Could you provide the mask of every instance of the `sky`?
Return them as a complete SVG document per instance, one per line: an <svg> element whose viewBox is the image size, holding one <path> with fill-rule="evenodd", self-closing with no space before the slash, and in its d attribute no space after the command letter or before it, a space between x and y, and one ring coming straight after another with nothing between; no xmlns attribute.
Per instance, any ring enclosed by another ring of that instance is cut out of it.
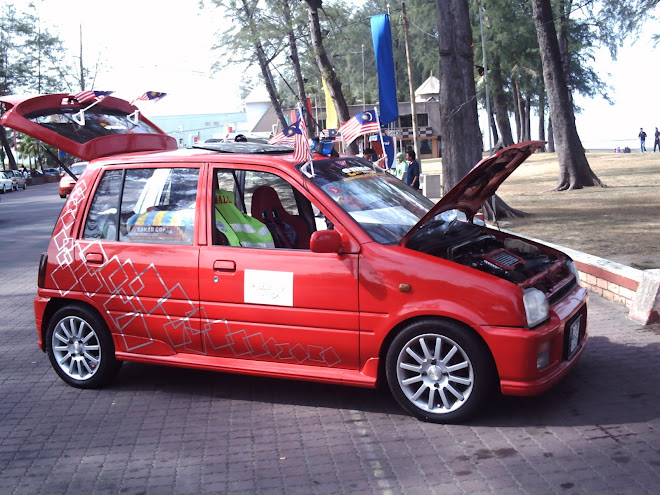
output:
<svg viewBox="0 0 660 495"><path fill-rule="evenodd" d="M79 28L82 24L85 65L92 66L100 59L104 66L92 89L115 91L116 96L131 100L147 91L163 91L169 95L158 102L140 103L141 109L147 116L233 112L241 109L238 89L244 73L242 68L229 64L216 74L212 74L211 67L220 54L211 50L217 28L226 22L215 9L199 10L199 0L179 0L169 3L153 0L36 0L42 23L63 39L72 57L79 53ZM660 46L653 48L650 38L654 32L660 32L657 23L648 23L640 39L621 48L616 62L612 61L607 50L598 51L594 64L595 71L613 88L610 97L616 104L612 106L601 98L591 100L576 96L576 103L584 110L575 117L579 134L586 149L611 149L628 146L635 150L639 149L638 133L641 126L648 133L647 145L653 145L653 130L660 125ZM538 121L532 121L532 138L537 138Z"/></svg>

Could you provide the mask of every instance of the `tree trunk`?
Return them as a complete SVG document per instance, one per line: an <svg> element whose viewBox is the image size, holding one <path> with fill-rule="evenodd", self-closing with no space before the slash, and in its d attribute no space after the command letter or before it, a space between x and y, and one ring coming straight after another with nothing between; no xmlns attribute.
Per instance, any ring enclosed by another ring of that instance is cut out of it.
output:
<svg viewBox="0 0 660 495"><path fill-rule="evenodd" d="M313 118L309 111L307 104L307 99L299 57L295 35L292 25L291 10L288 0L280 0L280 7L282 10L288 31L287 33L291 59L296 80L299 100L305 109L307 129L314 134L317 134L315 127Z"/></svg>
<svg viewBox="0 0 660 495"><path fill-rule="evenodd" d="M331 98L335 104L341 123L348 121L351 117L348 106L345 99L341 88L342 84L338 75L335 71L331 63L323 45L318 10L322 4L322 0L306 0L308 7L308 15L312 44L316 61L320 71L327 84ZM354 141L349 147L349 151L352 153L357 153L357 146Z"/></svg>
<svg viewBox="0 0 660 495"><path fill-rule="evenodd" d="M539 140L546 141L545 130L545 89L541 88L539 95L538 118L538 126ZM544 147L538 151L541 152L546 152L546 148Z"/></svg>
<svg viewBox="0 0 660 495"><path fill-rule="evenodd" d="M531 102L528 94L525 98L525 127L524 125L525 139L523 140L527 141L531 140Z"/></svg>
<svg viewBox="0 0 660 495"><path fill-rule="evenodd" d="M470 23L468 4L465 0L436 0L438 19L439 69L440 133L443 139L443 158L442 162L443 180L443 193L448 192L482 157L481 141L478 121L476 96L473 70L472 33Z"/></svg>
<svg viewBox="0 0 660 495"><path fill-rule="evenodd" d="M556 5L557 11L556 21L558 26L557 38L562 65L566 84L569 89L569 98L572 106L573 105L571 72L570 71L570 54L568 44L568 29L566 15L565 16L566 8L564 0L559 0Z"/></svg>
<svg viewBox="0 0 660 495"><path fill-rule="evenodd" d="M522 133L521 128L521 111L519 103L519 88L516 80L512 78L513 107L514 106L514 118L516 130L516 142L520 142Z"/></svg>
<svg viewBox="0 0 660 495"><path fill-rule="evenodd" d="M510 207L507 203L498 196L494 195L489 200L485 202L482 209L484 214L484 220L490 222L494 222L499 219L506 218L513 218L530 216L530 214Z"/></svg>
<svg viewBox="0 0 660 495"><path fill-rule="evenodd" d="M514 144L511 128L506 96L504 89L504 80L501 73L499 57L496 57L491 64L490 68L491 72L492 92L494 97L493 100L494 113L495 113L500 136L497 147L503 148Z"/></svg>
<svg viewBox="0 0 660 495"><path fill-rule="evenodd" d="M517 105L519 110L520 120L520 127L519 142L527 141L526 130L526 123L527 119L525 111L525 101L519 84L518 83L516 92L517 98Z"/></svg>
<svg viewBox="0 0 660 495"><path fill-rule="evenodd" d="M550 0L532 0L533 14L542 59L544 82L546 87L560 167L560 176L556 190L578 189L587 186L603 185L590 168L576 128L574 114L564 73L551 8Z"/></svg>
<svg viewBox="0 0 660 495"><path fill-rule="evenodd" d="M287 127L287 123L282 110L281 105L274 86L271 72L270 72L268 59L263 48L261 41L256 41L254 45L254 49L266 88L270 99L282 128ZM254 21L253 13L250 9L247 0L242 0L242 9L245 16L250 34L253 39L259 40L259 36L257 28Z"/></svg>
<svg viewBox="0 0 660 495"><path fill-rule="evenodd" d="M500 142L498 130L494 112L492 110L489 117L490 126L493 138L493 143L498 143ZM494 149L489 152L493 153ZM494 144L495 148L498 144Z"/></svg>
<svg viewBox="0 0 660 495"><path fill-rule="evenodd" d="M3 153L3 165L4 163L5 156L7 157L9 162L10 168L14 170L18 168L12 151L7 137L5 127L0 126L0 140L2 145Z"/></svg>
<svg viewBox="0 0 660 495"><path fill-rule="evenodd" d="M555 153L554 132L553 127L552 120L551 116L549 116L548 121L548 151L551 153Z"/></svg>

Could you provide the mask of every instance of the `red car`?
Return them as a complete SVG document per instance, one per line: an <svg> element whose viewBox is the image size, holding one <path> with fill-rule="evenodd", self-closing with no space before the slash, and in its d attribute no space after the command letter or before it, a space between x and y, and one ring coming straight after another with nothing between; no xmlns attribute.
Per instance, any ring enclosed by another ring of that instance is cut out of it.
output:
<svg viewBox="0 0 660 495"><path fill-rule="evenodd" d="M254 143L211 143L185 150L123 100L110 97L89 109L63 94L29 98L1 97L9 109L0 122L90 162L65 204L39 268L38 294L34 303L39 345L48 355L56 372L67 384L84 389L109 384L124 360L367 387L386 381L397 401L416 417L437 422L461 421L486 406L493 393L536 395L556 384L575 364L586 347L587 294L569 257L558 251L473 222L474 215L507 176L543 143L530 141L507 148L481 162L437 204L360 157L315 155L312 163L295 163L290 149Z"/></svg>
<svg viewBox="0 0 660 495"><path fill-rule="evenodd" d="M80 162L82 163L77 163L70 166L69 170L74 174L75 178L65 171L60 174L60 180L58 189L59 191L60 198L66 198L70 193L77 181L77 177L79 177L87 166L87 162Z"/></svg>

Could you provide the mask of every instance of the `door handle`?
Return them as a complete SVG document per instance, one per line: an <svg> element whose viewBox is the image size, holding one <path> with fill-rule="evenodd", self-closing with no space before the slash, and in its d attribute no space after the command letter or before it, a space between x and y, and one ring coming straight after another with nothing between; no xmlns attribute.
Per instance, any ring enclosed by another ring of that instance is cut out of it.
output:
<svg viewBox="0 0 660 495"><path fill-rule="evenodd" d="M236 263L232 260L215 260L213 266L213 271L233 272L237 271L236 270Z"/></svg>
<svg viewBox="0 0 660 495"><path fill-rule="evenodd" d="M85 256L85 261L88 263L101 264L105 261L104 260L103 254L99 253L87 253L83 256Z"/></svg>

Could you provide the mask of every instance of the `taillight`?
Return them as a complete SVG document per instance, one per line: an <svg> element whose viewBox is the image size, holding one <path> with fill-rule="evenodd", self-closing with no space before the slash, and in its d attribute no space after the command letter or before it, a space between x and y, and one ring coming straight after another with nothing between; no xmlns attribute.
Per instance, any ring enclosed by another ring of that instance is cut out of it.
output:
<svg viewBox="0 0 660 495"><path fill-rule="evenodd" d="M45 285L46 271L48 257L47 253L42 253L40 259L38 273L38 288L44 288Z"/></svg>

